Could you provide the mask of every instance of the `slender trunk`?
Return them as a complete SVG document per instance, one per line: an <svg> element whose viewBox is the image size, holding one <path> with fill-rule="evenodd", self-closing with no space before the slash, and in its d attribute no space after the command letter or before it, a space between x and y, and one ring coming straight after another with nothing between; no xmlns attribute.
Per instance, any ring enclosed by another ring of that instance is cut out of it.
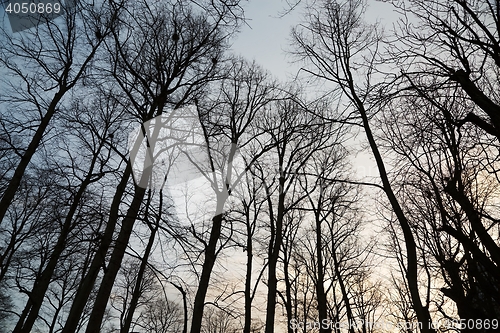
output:
<svg viewBox="0 0 500 333"><path fill-rule="evenodd" d="M282 245L283 235L282 235L284 211L284 203L285 195L284 191L285 179L283 175L280 175L279 183L280 191L278 202L278 209L276 221L276 227L273 242L274 244L270 243L270 254L268 264L268 289L266 313L265 333L274 333L274 326L276 307L277 279L276 272L279 255ZM282 165L281 161L278 165Z"/></svg>
<svg viewBox="0 0 500 333"><path fill-rule="evenodd" d="M64 327L61 333L74 333L78 327L78 323L83 312L88 299L101 268L104 266L106 254L112 241L113 236L118 219L119 207L129 179L131 174L131 166L129 162L115 193L110 210L110 215L102 238L96 253L92 261L88 271L81 283L76 294Z"/></svg>
<svg viewBox="0 0 500 333"><path fill-rule="evenodd" d="M205 299L209 285L210 277L216 258L216 251L217 243L220 237L223 214L219 214L214 216L212 220L213 223L210 236L209 242L205 250L205 256L200 281L194 302L192 320L190 333L200 333L201 329L203 313L204 311Z"/></svg>
<svg viewBox="0 0 500 333"><path fill-rule="evenodd" d="M336 257L336 254L334 250L332 251L332 255L334 262L334 266L335 274L337 278L341 291L343 301L346 309L347 319L348 319L349 331L350 333L354 333L354 325L352 309L349 301L349 297L347 293L347 290L345 285L344 280L340 273L339 263Z"/></svg>
<svg viewBox="0 0 500 333"><path fill-rule="evenodd" d="M316 227L316 241L317 263L317 272L318 272L316 284L318 318L320 323L320 333L331 333L330 325L323 327L322 323L327 321L327 303L326 294L324 288L324 267L322 255L322 242L321 225L320 208L318 205L318 209L315 213ZM321 201L321 194L320 199Z"/></svg>
<svg viewBox="0 0 500 333"><path fill-rule="evenodd" d="M183 301L183 313L184 311L183 320L183 329L182 333L187 333L188 319L188 312L187 295L186 291L182 288L182 286L171 283L177 290L181 293Z"/></svg>
<svg viewBox="0 0 500 333"><path fill-rule="evenodd" d="M133 228L137 216L146 192L146 188L135 186L135 195L124 219L110 259L101 283L89 320L86 331L86 333L99 333L106 308L114 283L122 262Z"/></svg>
<svg viewBox="0 0 500 333"><path fill-rule="evenodd" d="M25 152L15 170L14 174L5 191L0 202L0 224L1 224L12 201L20 185L26 169L40 144L47 128L56 111L57 105L68 89L61 88L54 96L33 137Z"/></svg>
<svg viewBox="0 0 500 333"><path fill-rule="evenodd" d="M285 287L285 295L286 301L285 306L287 317L287 323L291 322L293 318L292 309L292 301L290 275L288 270L289 268L289 259L290 261L288 254L284 253L283 267ZM293 331L291 325L287 325L288 331L288 333L293 333Z"/></svg>
<svg viewBox="0 0 500 333"><path fill-rule="evenodd" d="M293 298L295 301L293 307L293 315L294 319L299 319L299 307L298 296L299 288L294 288L293 297ZM297 267L295 267L294 270L294 274L296 277L299 273ZM294 333L298 331L297 328L293 328L292 330Z"/></svg>
<svg viewBox="0 0 500 333"><path fill-rule="evenodd" d="M252 314L252 297L251 293L252 291L251 287L252 279L253 255L252 233L249 218L247 214L247 235L246 239L247 261L246 267L245 288L245 303L244 308L245 312L244 325L244 329L243 333L250 333L251 328Z"/></svg>
<svg viewBox="0 0 500 333"><path fill-rule="evenodd" d="M302 301L303 305L303 321L306 322L309 317L309 307L307 304L307 294L308 293L304 292L302 297L303 297ZM303 325L303 333L308 333L308 329L307 325ZM309 276L307 276L305 285L308 286L309 284Z"/></svg>
<svg viewBox="0 0 500 333"><path fill-rule="evenodd" d="M277 285L276 270L277 260L270 256L268 267L268 293L267 297L266 318L265 333L274 333L274 325L275 311L276 301Z"/></svg>
<svg viewBox="0 0 500 333"><path fill-rule="evenodd" d="M333 297L333 301L335 305L335 311L334 318L333 318L335 323L339 323L340 321L340 316L341 310L339 304L338 300L337 302L337 297L335 292L332 293ZM335 329L336 333L341 333L340 328L341 327L337 325Z"/></svg>
<svg viewBox="0 0 500 333"><path fill-rule="evenodd" d="M169 283L174 287L181 293L183 301L183 313L184 311L183 318L183 328L182 333L187 333L188 319L188 313L187 294L186 292L181 285L178 285L170 281Z"/></svg>
<svg viewBox="0 0 500 333"><path fill-rule="evenodd" d="M416 315L419 322L422 326L421 333L435 333L435 331L431 326L431 317L427 306L423 306L420 296L418 286L417 253L415 240L409 223L392 189L383 160L370 127L368 117L362 101L356 95L352 77L349 77L350 89L361 117L366 136L375 159L379 172L383 187L393 210L396 215L404 236L407 255L407 265L406 278L410 293L411 298Z"/></svg>
<svg viewBox="0 0 500 333"><path fill-rule="evenodd" d="M135 310L137 306L139 298L141 295L141 287L143 278L147 265L148 261L154 242L155 238L158 228L159 221L157 221L157 225L151 230L151 234L149 238L141 264L136 280L132 297L123 326L120 333L127 333L129 332Z"/></svg>

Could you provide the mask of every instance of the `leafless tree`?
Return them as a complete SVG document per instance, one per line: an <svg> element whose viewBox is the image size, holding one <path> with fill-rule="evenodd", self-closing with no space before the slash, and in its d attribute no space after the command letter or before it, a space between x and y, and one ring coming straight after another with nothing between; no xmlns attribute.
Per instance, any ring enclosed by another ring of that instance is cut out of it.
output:
<svg viewBox="0 0 500 333"><path fill-rule="evenodd" d="M399 135L393 135L398 147L394 150L404 156L416 171L407 182L404 191L418 195L419 200L408 200L412 211L420 211L428 225L419 224L421 232L428 236L424 240L429 260L435 260L446 285L441 291L457 305L460 318L483 318L497 315L499 308L498 288L494 287L498 273L500 249L496 215L489 203L498 184L498 178L495 166L498 147L498 113L500 102L498 94L499 50L499 2L463 1L426 2L416 1L403 8L396 4L406 19L402 19L396 33L401 43L390 48L391 56L400 58L402 73L398 90L412 90L396 100L406 111L408 102L416 102L424 112L422 117L412 112L414 119L420 121L408 127L405 119L402 133L418 133L418 137L403 146ZM411 144L418 148L426 158L434 159L433 163L417 158L408 148ZM425 177L426 184L417 184L413 177ZM417 22L422 28L417 32L410 24L411 20ZM478 279L484 282L476 285Z"/></svg>
<svg viewBox="0 0 500 333"><path fill-rule="evenodd" d="M222 53L225 47L225 39L232 33L231 12L235 8L226 4L214 5L211 12L199 12L199 8L195 10L189 3L171 3L151 5L145 2L136 2L128 6L129 10L120 19L122 23L111 30L112 41L108 44L108 51L111 58L110 67L102 69L121 89L124 100L120 103L129 106L132 111L131 118L144 122L161 115L170 107L178 107L189 101L192 96L205 83L213 79L216 73L217 61L222 59ZM119 218L121 205L131 173L131 166L128 164L114 194L107 223L93 261L76 295L65 327L63 332L73 332L77 326L80 315L85 306L101 267L105 269L87 326L87 332L99 331L109 297L135 223L145 197L149 173L143 173L142 180L137 179L129 204L108 263L104 263Z"/></svg>
<svg viewBox="0 0 500 333"><path fill-rule="evenodd" d="M201 333L235 333L239 331L237 326L230 314L222 310L215 307L208 307L204 315L205 319L201 329Z"/></svg>
<svg viewBox="0 0 500 333"><path fill-rule="evenodd" d="M224 207L229 197L236 194L235 189L244 179L245 175L261 156L274 146L264 138L264 132L257 124L257 119L263 117L265 108L277 97L276 86L267 73L254 63L249 63L241 59L234 59L230 64L225 80L220 81L219 92L198 104L205 142L208 154L205 166L197 165L198 169L209 183L215 194L215 215L212 220L208 242L197 237L203 245L204 258L198 286L194 302L191 329L191 333L200 332L206 295L208 290L210 278L217 256L222 248L218 244L221 238L224 218ZM242 159L241 165L238 169L236 159L238 152Z"/></svg>
<svg viewBox="0 0 500 333"><path fill-rule="evenodd" d="M88 69L116 19L116 9L104 4L93 6L83 1L79 6L62 6L63 28L58 27L61 21L48 21L24 32L20 35L13 35L4 30L0 31L4 46L0 55L0 62L5 69L4 86L5 92L0 101L10 106L11 114L2 113L2 127L8 134L2 137L2 142L15 152L18 160L14 169L6 175L9 179L8 184L2 192L0 204L0 223L3 221L21 183L23 177L36 152L43 143L53 118L59 111L70 91L88 76ZM31 138L27 144L19 142L20 133ZM95 33L100 28L99 36ZM47 80L40 80L41 76ZM9 77L14 80L5 80Z"/></svg>
<svg viewBox="0 0 500 333"><path fill-rule="evenodd" d="M262 183L259 181L259 177L253 175L254 170L251 168L245 175L245 180L237 190L241 196L229 207L230 212L227 218L233 219L235 225L234 230L235 234L234 239L235 245L243 251L246 255L246 267L244 279L244 318L243 333L251 333L255 323L255 319L253 315L254 300L256 296L258 286L262 283L262 278L265 272L266 264L258 265L265 248L263 245L263 234L260 230L265 224L263 222L265 210L265 205L267 200L261 190Z"/></svg>
<svg viewBox="0 0 500 333"><path fill-rule="evenodd" d="M179 305L167 300L158 300L147 304L146 309L144 312L144 316L143 323L140 325L145 328L145 332L152 333L172 333L181 331L182 323L182 311Z"/></svg>
<svg viewBox="0 0 500 333"><path fill-rule="evenodd" d="M461 318L484 318L494 315L498 308L498 294L496 278L495 255L491 252L486 253L481 247L481 243L486 242L493 246L496 235L490 203L499 184L495 177L490 177L483 162L491 159L491 139L484 136L476 126L466 123L457 128L454 123L475 108L456 90L453 99L435 94L432 102L415 96L407 96L403 99L399 99L400 107L406 109L405 99L413 101L422 111L418 114L408 111L407 115L393 111L386 118L388 124L398 119L400 134L390 131L390 146L400 156L398 164L407 170L406 175L400 179L401 192L405 194L404 205L408 215L413 221L413 227L420 236L418 240L427 273L432 280L441 281L447 286L440 290L455 303ZM436 307L446 313L440 297L436 296ZM401 138L409 133L413 134L415 139ZM475 284L475 280L483 280L480 286Z"/></svg>
<svg viewBox="0 0 500 333"><path fill-rule="evenodd" d="M21 316L16 326L15 332L30 331L36 320L46 294L61 261L65 259L76 238L81 242L81 238L98 231L90 229L93 213L88 210L87 205L91 206L90 198L97 199L96 194L92 185L99 181L107 174L114 172L113 168L109 168L111 157L111 151L104 148L108 136L111 132L113 118L109 115L115 110L111 109L104 109L102 114L92 114L95 110L89 111L89 105L78 105L74 103L72 112L67 112L66 118L61 125L72 130L71 136L60 132L59 137L69 139L72 135L72 143L83 146L76 157L72 152L72 148L63 142L59 143L60 156L66 151L67 165L58 161L54 163L68 178L71 174L74 178L68 185L69 191L67 195L70 205L59 218L63 220L56 224L59 229L49 228L57 237L54 244L47 247L51 257L39 269L43 269L34 281L32 290L27 293L29 297ZM100 132L93 132L88 123L100 126ZM82 225L83 214L87 214L87 225ZM65 194L65 190L55 185L59 194ZM96 103L90 102L90 108L94 107ZM97 218L102 224L102 216ZM63 183L58 179L59 184ZM76 185L72 185L73 181Z"/></svg>
<svg viewBox="0 0 500 333"><path fill-rule="evenodd" d="M316 117L309 112L309 108L316 108L320 111L322 103L306 103L300 100L300 93L291 89L284 99L276 102L274 106L268 112L263 120L269 136L273 141L275 146L269 153L265 162L259 165L261 180L266 194L270 233L269 238L267 260L268 265L267 286L266 332L274 332L274 327L278 288L278 266L281 253L284 249L284 243L285 235L290 232L288 240L292 241L296 223L291 216L292 212L307 196L299 187L301 171L314 153L331 147L330 137L334 132L331 126L322 122L320 117ZM291 290L285 277L286 298L290 299ZM290 302L286 302L288 316L291 316ZM263 170L273 170L276 174L266 172ZM294 221L288 225L286 221ZM286 259L283 264L289 264ZM288 269L283 269L286 274Z"/></svg>
<svg viewBox="0 0 500 333"><path fill-rule="evenodd" d="M383 189L390 203L392 210L396 215L404 236L407 259L406 268L406 279L417 316L423 327L422 332L427 333L436 331L430 326L431 318L427 304L423 304L419 293L417 255L415 237L412 231L408 220L394 191L381 153L370 123L371 119L378 108L372 97L373 92L379 92L381 87L374 82L375 63L380 39L378 29L363 22L363 14L366 8L365 2L361 0L351 1L328 1L316 2L315 7L310 7L306 17L306 23L294 30L293 37L297 45L296 52L297 57L306 61L309 66L306 72L315 77L330 83L340 96L344 98L347 112L355 111L363 129L378 168Z"/></svg>

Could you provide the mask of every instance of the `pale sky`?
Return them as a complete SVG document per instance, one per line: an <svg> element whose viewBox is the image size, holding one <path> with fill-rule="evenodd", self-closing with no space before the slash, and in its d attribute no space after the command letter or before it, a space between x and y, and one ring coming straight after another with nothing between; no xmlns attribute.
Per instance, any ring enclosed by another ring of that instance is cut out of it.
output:
<svg viewBox="0 0 500 333"><path fill-rule="evenodd" d="M304 11L301 6L297 6L294 10L283 17L282 15L288 3L284 0L250 0L244 4L245 14L249 24L243 26L233 42L233 52L250 60L254 60L275 77L284 82L293 79L297 74L302 64L298 63L292 63L292 56L285 51L292 49L290 34L292 27L298 24L303 20L302 16ZM365 20L369 23L379 22L388 33L392 28L392 24L397 20L397 14L391 4L377 0L367 0L368 8L365 15ZM350 156L353 165L353 169L358 180L378 182L378 170L371 157L371 153L367 151ZM358 139L365 140L362 132Z"/></svg>
<svg viewBox="0 0 500 333"><path fill-rule="evenodd" d="M286 50L291 48L290 41L290 32L292 27L301 22L302 18L303 9L299 6L290 13L281 18L281 15L288 4L285 0L251 0L244 3L245 15L248 21L248 25L243 26L240 33L233 42L233 52L250 60L254 60L282 81L295 77L300 65L291 63L292 58L286 54ZM371 23L378 21L389 29L396 16L394 11L392 5L375 0L368 0L369 7L366 14L366 20Z"/></svg>

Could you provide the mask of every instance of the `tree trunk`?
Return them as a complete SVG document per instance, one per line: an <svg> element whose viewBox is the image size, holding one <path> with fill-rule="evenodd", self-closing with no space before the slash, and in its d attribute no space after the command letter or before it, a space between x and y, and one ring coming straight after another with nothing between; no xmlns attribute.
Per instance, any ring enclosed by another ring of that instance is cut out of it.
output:
<svg viewBox="0 0 500 333"><path fill-rule="evenodd" d="M283 237L282 236L284 212L284 203L285 195L284 191L285 179L283 175L280 175L279 183L280 191L278 202L278 209L274 237L271 237L270 246L270 253L268 263L268 289L266 313L265 333L274 333L274 326L276 307L277 281L276 272L278 259L282 244ZM280 161L279 165L284 165ZM271 220L271 224L275 223Z"/></svg>
<svg viewBox="0 0 500 333"><path fill-rule="evenodd" d="M154 242L155 238L158 228L159 221L157 221L157 225L151 230L151 234L148 241L138 274L137 275L136 282L129 307L126 316L123 326L120 333L127 333L129 332L135 310L137 306L139 298L141 295L141 286L143 278L147 265L148 261Z"/></svg>
<svg viewBox="0 0 500 333"><path fill-rule="evenodd" d="M322 252L322 242L321 225L320 208L322 196L320 193L318 209L315 213L316 227L316 241L317 263L317 271L318 273L316 283L317 303L318 317L320 324L320 333L331 333L330 324L323 328L323 321L328 321L327 310L327 301L326 294L324 288L324 268Z"/></svg>
<svg viewBox="0 0 500 333"><path fill-rule="evenodd" d="M104 265L107 252L112 240L118 218L120 204L127 184L131 174L131 166L129 162L115 193L110 210L110 215L101 241L87 273L83 279L77 292L64 327L61 333L73 333L77 330L78 323L83 312L88 299L100 270Z"/></svg>
<svg viewBox="0 0 500 333"><path fill-rule="evenodd" d="M289 266L289 260L290 260L289 256L285 253L284 255L283 266L285 286L285 300L286 298L285 306L287 317L287 322L289 323L291 322L293 318L292 307L292 295L290 277L289 270L288 272ZM291 325L287 325L288 331L288 333L293 333L293 331Z"/></svg>
<svg viewBox="0 0 500 333"><path fill-rule="evenodd" d="M252 279L253 255L252 233L249 218L247 215L247 237L246 241L247 259L246 269L245 286L245 303L244 308L245 312L244 323L244 329L243 333L251 333L252 309L252 291L251 287Z"/></svg>
<svg viewBox="0 0 500 333"><path fill-rule="evenodd" d="M349 328L349 333L354 333L354 319L353 315L352 310L343 277L341 276L340 272L339 263L336 257L336 254L334 250L332 251L332 255L334 262L334 266L335 274L337 277L338 281L341 291L342 297L346 310Z"/></svg>
<svg viewBox="0 0 500 333"><path fill-rule="evenodd" d="M86 331L86 333L99 333L106 308L114 283L122 262L133 228L136 219L146 192L146 188L135 186L135 194L126 216L122 223L122 225L107 267L98 292L89 320ZM145 170L144 173L150 173Z"/></svg>
<svg viewBox="0 0 500 333"><path fill-rule="evenodd" d="M392 189L383 160L371 130L366 111L362 102L357 96L353 84L353 78L349 76L349 90L352 92L354 101L362 119L363 127L378 168L383 187L393 210L396 215L404 236L407 255L407 267L406 278L413 306L419 322L422 326L421 333L436 333L431 324L431 317L427 306L423 306L420 296L418 288L417 255L415 239L408 221Z"/></svg>
<svg viewBox="0 0 500 333"><path fill-rule="evenodd" d="M16 168L13 176L8 185L0 202L0 226L12 201L20 185L26 169L40 144L43 138L45 132L50 122L56 111L56 107L68 89L61 88L54 96L33 137L25 152Z"/></svg>
<svg viewBox="0 0 500 333"><path fill-rule="evenodd" d="M213 224L208 245L205 250L205 257L200 280L194 303L191 327L190 333L200 333L202 324L202 319L204 310L205 300L209 284L211 274L216 258L216 251L217 243L220 237L223 214L215 215L212 220Z"/></svg>
<svg viewBox="0 0 500 333"><path fill-rule="evenodd" d="M182 333L187 333L188 319L188 312L187 295L186 291L179 285L177 285L171 282L172 285L181 293L183 301L183 329Z"/></svg>

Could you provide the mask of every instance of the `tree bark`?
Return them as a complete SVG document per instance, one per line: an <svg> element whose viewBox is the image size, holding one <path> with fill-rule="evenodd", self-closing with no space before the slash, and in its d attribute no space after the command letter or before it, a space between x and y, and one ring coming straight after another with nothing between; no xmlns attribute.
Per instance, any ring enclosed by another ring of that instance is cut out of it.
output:
<svg viewBox="0 0 500 333"><path fill-rule="evenodd" d="M278 202L278 208L276 220L276 226L272 237L269 246L268 275L268 288L267 299L266 314L265 333L274 333L274 326L276 307L277 281L276 272L279 255L282 245L282 241L284 210L285 210L284 203L285 195L284 191L285 181L284 175L280 175L279 181L280 191ZM281 156L279 165L283 165ZM270 224L274 224L273 220Z"/></svg>
<svg viewBox="0 0 500 333"><path fill-rule="evenodd" d="M107 252L112 241L114 231L118 220L119 208L127 184L131 174L131 167L130 163L128 163L125 171L114 195L110 210L110 215L101 241L87 273L83 279L77 292L64 327L61 333L74 333L78 326L79 321L98 275L100 270L104 265Z"/></svg>
<svg viewBox="0 0 500 333"><path fill-rule="evenodd" d="M12 201L20 185L25 172L30 162L41 142L48 126L56 111L57 106L68 89L66 88L61 88L54 96L33 137L25 152L16 168L13 176L8 185L0 202L0 226Z"/></svg>
<svg viewBox="0 0 500 333"><path fill-rule="evenodd" d="M213 217L212 222L213 223L208 244L205 250L205 257L199 284L194 303L190 333L200 333L201 329L206 295L208 290L211 273L216 259L216 253L217 243L220 237L222 224L223 214L219 214Z"/></svg>
<svg viewBox="0 0 500 333"><path fill-rule="evenodd" d="M134 197L123 222L110 259L101 283L89 320L86 331L86 333L99 333L100 331L106 308L114 283L122 262L138 213L146 192L146 188L140 187L136 185ZM148 173L145 169L144 174Z"/></svg>

